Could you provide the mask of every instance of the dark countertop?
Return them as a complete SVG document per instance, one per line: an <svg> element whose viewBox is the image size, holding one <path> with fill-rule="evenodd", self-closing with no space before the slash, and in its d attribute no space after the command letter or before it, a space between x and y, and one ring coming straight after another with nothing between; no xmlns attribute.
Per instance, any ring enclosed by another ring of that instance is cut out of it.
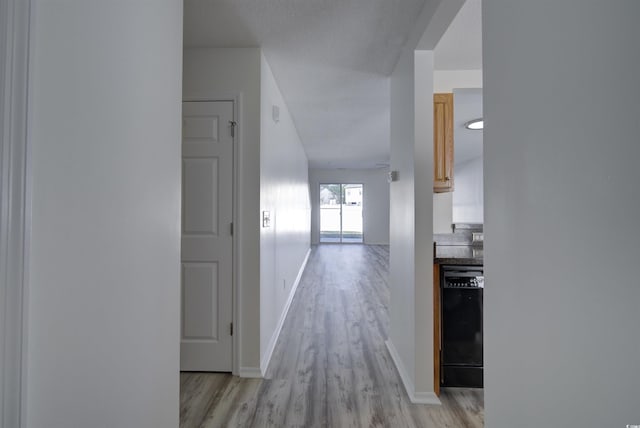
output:
<svg viewBox="0 0 640 428"><path fill-rule="evenodd" d="M435 245L434 264L451 265L483 265L483 248L469 245Z"/></svg>

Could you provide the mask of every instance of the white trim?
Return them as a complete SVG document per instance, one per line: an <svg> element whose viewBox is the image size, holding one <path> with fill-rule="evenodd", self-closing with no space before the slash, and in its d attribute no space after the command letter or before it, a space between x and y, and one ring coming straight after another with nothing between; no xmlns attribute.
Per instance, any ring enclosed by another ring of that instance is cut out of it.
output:
<svg viewBox="0 0 640 428"><path fill-rule="evenodd" d="M277 342L293 299L303 274L311 252L311 249L309 248L302 263L294 283L291 289L283 310L275 330L269 342L266 350L261 359L260 369L263 377L266 375L266 371L270 362Z"/></svg>
<svg viewBox="0 0 640 428"><path fill-rule="evenodd" d="M257 367L240 367L239 371L238 372L238 376L244 378L262 378L261 368Z"/></svg>
<svg viewBox="0 0 640 428"><path fill-rule="evenodd" d="M25 427L26 390L27 302L27 281L30 226L30 157L27 130L28 106L28 89L30 54L29 46L31 2L27 0L0 0L0 27L2 33L0 48L0 95L0 186L0 382L0 428Z"/></svg>
<svg viewBox="0 0 640 428"><path fill-rule="evenodd" d="M441 402L437 396L434 392L415 392L411 402L417 404L441 405Z"/></svg>
<svg viewBox="0 0 640 428"><path fill-rule="evenodd" d="M414 391L414 385L395 347L389 338L385 343L392 359L397 369L403 384L406 392L412 402L414 402L412 398Z"/></svg>
<svg viewBox="0 0 640 428"><path fill-rule="evenodd" d="M241 372L242 356L242 342L244 329L242 321L243 317L242 304L242 284L243 284L241 264L242 260L242 245L244 230L241 220L242 206L242 198L243 184L241 172L241 156L244 145L244 121L242 116L243 98L242 92L232 97L234 101L234 119L237 123L235 136L234 153L233 151L234 161L233 218L234 225L233 248L233 281L234 285L233 308L234 335L233 340L233 374L239 376Z"/></svg>
<svg viewBox="0 0 640 428"><path fill-rule="evenodd" d="M424 404L441 405L441 402L434 392L416 392L415 387L395 347L390 339L385 342L385 343L393 361L397 369L410 401L415 404Z"/></svg>

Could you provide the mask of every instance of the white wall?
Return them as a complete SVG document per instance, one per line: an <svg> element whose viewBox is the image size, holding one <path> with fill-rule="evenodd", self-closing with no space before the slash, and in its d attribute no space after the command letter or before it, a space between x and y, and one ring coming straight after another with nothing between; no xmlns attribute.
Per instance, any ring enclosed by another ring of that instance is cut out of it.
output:
<svg viewBox="0 0 640 428"><path fill-rule="evenodd" d="M490 427L619 427L640 423L639 389L640 381L640 287L638 282L640 190L640 147L638 143L640 108L640 53L638 49L640 2L615 0L609 2L576 0L533 2L526 0L483 0L485 155L485 276L485 390L486 424Z"/></svg>
<svg viewBox="0 0 640 428"><path fill-rule="evenodd" d="M482 70L433 70L433 77L434 93L451 93L454 89L467 88L482 88ZM433 229L434 233L452 233L451 227L452 223L461 221L454 219L454 211L453 202L455 197L453 191L444 193L434 194L433 199L434 222ZM457 189L460 183L458 165L454 167L455 187ZM455 133L454 135L454 150L455 148Z"/></svg>
<svg viewBox="0 0 640 428"><path fill-rule="evenodd" d="M390 185L390 280L391 294L390 315L391 321L390 344L396 355L396 363L412 401L438 402L433 392L433 334L432 276L433 204L433 122L420 119L433 116L433 89L432 85L433 51L421 51L405 50L391 76L391 170L399 171L399 179Z"/></svg>
<svg viewBox="0 0 640 428"><path fill-rule="evenodd" d="M389 191L390 185L387 181L388 168L381 169L310 169L309 174L311 201L312 206L311 229L312 242L315 244L319 243L319 222L320 218L319 195L319 184L338 183L362 183L364 187L363 214L364 224L363 224L365 244L389 244L389 214L390 206Z"/></svg>
<svg viewBox="0 0 640 428"><path fill-rule="evenodd" d="M403 52L390 78L390 89L391 111L390 121L391 145L391 170L398 171L398 180L390 184L390 269L389 278L391 297L389 310L390 314L390 330L389 341L397 352L399 361L395 361L401 374L405 374L404 382L409 394L415 391L414 381L415 377L415 312L414 308L415 296L415 220L414 185L414 165L413 161L414 143L414 55L412 49Z"/></svg>
<svg viewBox="0 0 640 428"><path fill-rule="evenodd" d="M25 179L26 175L27 139L26 127L27 119L27 85L29 26L29 3L23 0L0 0L0 53L0 124L0 200L0 309L1 314L0 329L0 410L0 428L12 428L21 426L21 398L23 394L23 375L26 369L23 362L26 328L24 324L25 307L26 303L23 299L25 268L28 258L25 253L27 206L26 186Z"/></svg>
<svg viewBox="0 0 640 428"><path fill-rule="evenodd" d="M240 147L239 172L237 176L238 209L240 217L237 227L237 240L240 244L237 284L239 289L241 304L238 330L240 334L240 371L256 372L260 365L260 212L260 73L261 62L260 50L256 48L241 48L227 49L217 48L215 49L184 49L184 60L183 93L185 99L232 99L239 96L240 105L239 109L237 143Z"/></svg>
<svg viewBox="0 0 640 428"><path fill-rule="evenodd" d="M238 276L240 299L240 360L239 375L256 376L264 372L279 330L280 322L297 276L310 245L310 205L308 187L308 167L307 158L289 112L268 64L258 48L221 48L201 49L185 49L183 92L185 99L227 99L239 97L238 139L240 156L237 178L239 223L238 238L240 245ZM262 228L261 215L266 210L271 212L271 228ZM280 121L276 124L272 119L272 105L280 106Z"/></svg>
<svg viewBox="0 0 640 428"><path fill-rule="evenodd" d="M415 51L414 98L414 161L415 241L414 245L415 269L415 320L416 324L415 335L416 376L415 381L416 394L428 402L433 392L433 265L433 159L433 121L424 121L425 117L433 118L433 51ZM437 402L435 395L432 399Z"/></svg>
<svg viewBox="0 0 640 428"><path fill-rule="evenodd" d="M452 207L453 211L452 215L454 223L483 223L484 217L483 206L484 208L483 183L483 158L481 156L456 165L455 178L455 189L453 193Z"/></svg>
<svg viewBox="0 0 640 428"><path fill-rule="evenodd" d="M467 88L482 88L482 70L434 70L434 93L446 93L453 92L454 89Z"/></svg>
<svg viewBox="0 0 640 428"><path fill-rule="evenodd" d="M260 148L260 212L270 211L271 227L262 227L260 235L260 336L261 370L264 375L289 304L295 290L294 286L301 267L305 261L310 248L310 207L308 176L308 161L295 125L268 63L261 54L261 112L260 127L261 131ZM272 114L272 106L279 107L279 122L274 121Z"/></svg>
<svg viewBox="0 0 640 428"><path fill-rule="evenodd" d="M32 56L30 85L33 210L28 299L27 426L33 428L100 427L176 427L178 423L179 358L180 148L182 9L180 2L131 0L126 3L78 0L35 0L32 6Z"/></svg>
<svg viewBox="0 0 640 428"><path fill-rule="evenodd" d="M433 233L452 233L453 213L453 192L446 192L442 193L433 193ZM457 188L458 182L457 172L456 170L455 181L456 179L455 185Z"/></svg>
<svg viewBox="0 0 640 428"><path fill-rule="evenodd" d="M399 171L399 180L390 185L390 286L391 292L390 315L391 326L388 345L407 391L412 401L426 403L440 403L433 391L433 264L433 121L423 119L433 117L433 49L463 4L464 0L426 2L406 43L390 79L391 170Z"/></svg>

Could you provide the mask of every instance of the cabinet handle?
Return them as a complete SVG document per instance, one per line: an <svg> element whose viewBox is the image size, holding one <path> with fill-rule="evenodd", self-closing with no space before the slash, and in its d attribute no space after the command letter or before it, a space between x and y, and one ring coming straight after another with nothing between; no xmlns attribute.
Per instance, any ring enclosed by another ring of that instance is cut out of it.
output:
<svg viewBox="0 0 640 428"><path fill-rule="evenodd" d="M450 179L447 175L445 178L446 181L450 181Z"/></svg>

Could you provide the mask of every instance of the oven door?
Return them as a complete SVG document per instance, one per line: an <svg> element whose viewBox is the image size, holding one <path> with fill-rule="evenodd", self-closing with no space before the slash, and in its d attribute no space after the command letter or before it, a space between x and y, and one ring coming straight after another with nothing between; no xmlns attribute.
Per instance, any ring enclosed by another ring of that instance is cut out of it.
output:
<svg viewBox="0 0 640 428"><path fill-rule="evenodd" d="M442 330L443 352L442 360L444 364L460 364L482 366L483 362L483 322L482 318L483 288L443 288L442 293Z"/></svg>

